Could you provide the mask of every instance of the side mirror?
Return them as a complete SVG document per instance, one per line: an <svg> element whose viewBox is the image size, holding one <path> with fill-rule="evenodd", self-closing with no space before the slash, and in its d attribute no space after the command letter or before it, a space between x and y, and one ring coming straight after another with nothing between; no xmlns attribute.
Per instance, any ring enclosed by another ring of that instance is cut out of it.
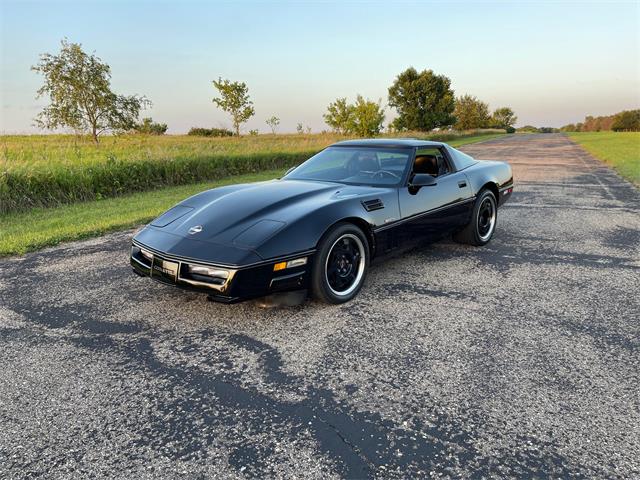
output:
<svg viewBox="0 0 640 480"><path fill-rule="evenodd" d="M411 180L409 184L409 188L414 188L433 186L437 185L437 181L436 178L429 174L415 174Z"/></svg>

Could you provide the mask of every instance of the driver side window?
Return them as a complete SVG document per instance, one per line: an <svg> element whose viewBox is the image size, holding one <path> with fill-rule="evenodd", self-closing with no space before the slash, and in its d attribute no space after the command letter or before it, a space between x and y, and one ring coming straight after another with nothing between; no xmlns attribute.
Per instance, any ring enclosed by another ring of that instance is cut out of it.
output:
<svg viewBox="0 0 640 480"><path fill-rule="evenodd" d="M444 175L450 172L449 168L443 153L438 147L429 147L427 148L421 148L416 151L416 155L413 167L412 174L429 174L435 177Z"/></svg>

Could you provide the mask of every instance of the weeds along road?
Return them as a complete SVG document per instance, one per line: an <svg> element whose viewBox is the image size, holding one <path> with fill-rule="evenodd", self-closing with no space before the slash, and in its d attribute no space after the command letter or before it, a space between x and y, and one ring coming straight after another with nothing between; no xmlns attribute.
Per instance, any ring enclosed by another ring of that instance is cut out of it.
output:
<svg viewBox="0 0 640 480"><path fill-rule="evenodd" d="M185 293L132 275L128 263L130 231L0 261L0 477L97 478L181 478L263 476L302 477L414 477L436 472L447 477L528 476L627 478L640 476L640 304L637 292L640 270L640 194L636 189L561 135L517 135L463 148L479 158L507 159L513 166L517 184L512 201L500 210L496 237L486 248L470 248L445 241L375 266L357 300L335 308L310 302L300 307L265 309L252 302L231 306L208 303L203 295Z"/></svg>

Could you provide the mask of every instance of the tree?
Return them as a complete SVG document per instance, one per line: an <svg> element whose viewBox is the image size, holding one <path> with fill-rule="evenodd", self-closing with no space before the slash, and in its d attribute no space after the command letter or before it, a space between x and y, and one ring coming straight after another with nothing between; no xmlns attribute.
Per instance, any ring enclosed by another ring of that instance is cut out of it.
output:
<svg viewBox="0 0 640 480"><path fill-rule="evenodd" d="M221 98L214 98L213 102L220 108L231 115L234 128L237 136L240 136L240 125L244 123L255 114L252 101L250 99L248 92L248 88L244 82L231 82L227 79L224 80L220 78L212 82L215 88L219 91Z"/></svg>
<svg viewBox="0 0 640 480"><path fill-rule="evenodd" d="M517 117L511 108L507 107L503 107L495 110L492 116L491 122L494 127L500 128L504 128L513 127L517 121Z"/></svg>
<svg viewBox="0 0 640 480"><path fill-rule="evenodd" d="M99 135L108 131L128 131L134 127L141 109L152 104L144 97L135 95L131 96L118 95L112 92L110 85L111 76L110 67L95 55L88 55L82 49L81 44L69 43L65 38L61 43L61 50L57 56L47 53L40 55L40 62L31 68L44 76L44 84L37 92L37 98L48 96L51 101L36 118L35 122L39 127L48 129L71 128L78 132L90 133L95 143L99 142Z"/></svg>
<svg viewBox="0 0 640 480"><path fill-rule="evenodd" d="M327 108L327 113L323 115L326 124L339 134L346 134L349 128L353 111L353 106L348 104L346 98L339 98L334 102L330 103Z"/></svg>
<svg viewBox="0 0 640 480"><path fill-rule="evenodd" d="M157 123L153 122L152 117L143 118L142 122L134 126L133 130L137 133L152 135L162 135L166 133L168 127L167 124Z"/></svg>
<svg viewBox="0 0 640 480"><path fill-rule="evenodd" d="M490 124L489 108L487 104L470 95L464 95L456 99L454 114L456 118L455 128L458 130L466 130L486 127Z"/></svg>
<svg viewBox="0 0 640 480"><path fill-rule="evenodd" d="M640 131L640 110L632 110L630 111L623 111L617 114L611 128L615 131Z"/></svg>
<svg viewBox="0 0 640 480"><path fill-rule="evenodd" d="M304 128L302 123L297 123L296 130L298 134L303 134L304 132Z"/></svg>
<svg viewBox="0 0 640 480"><path fill-rule="evenodd" d="M363 137L378 135L383 127L382 126L385 117L381 102L373 102L358 95L355 104L348 104L346 98L339 98L334 102L330 103L327 109L328 113L324 115L325 122L335 130L338 134L351 134ZM311 128L307 128L308 134Z"/></svg>
<svg viewBox="0 0 640 480"><path fill-rule="evenodd" d="M382 125L385 117L383 108L381 106L381 101L377 102L366 100L360 95L358 95L355 104L350 107L351 113L348 124L348 132L361 137L371 137L379 134L383 126Z"/></svg>
<svg viewBox="0 0 640 480"><path fill-rule="evenodd" d="M455 119L452 115L454 109L454 93L450 86L450 79L443 75L437 75L431 70L425 70L419 73L411 67L399 74L388 92L389 105L397 110L398 116L393 122L393 127L398 130L414 130L425 131L454 124Z"/></svg>
<svg viewBox="0 0 640 480"><path fill-rule="evenodd" d="M273 134L275 134L277 128L280 123L280 119L275 116L273 116L266 120L267 125L271 128Z"/></svg>

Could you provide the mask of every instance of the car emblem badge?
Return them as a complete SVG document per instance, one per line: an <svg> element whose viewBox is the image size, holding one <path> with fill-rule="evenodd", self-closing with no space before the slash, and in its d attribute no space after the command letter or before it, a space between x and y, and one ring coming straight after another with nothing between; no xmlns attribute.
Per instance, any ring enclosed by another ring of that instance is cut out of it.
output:
<svg viewBox="0 0 640 480"><path fill-rule="evenodd" d="M192 235L198 233L200 233L203 229L204 228L200 225L196 225L196 226L191 227L188 232L188 233Z"/></svg>

